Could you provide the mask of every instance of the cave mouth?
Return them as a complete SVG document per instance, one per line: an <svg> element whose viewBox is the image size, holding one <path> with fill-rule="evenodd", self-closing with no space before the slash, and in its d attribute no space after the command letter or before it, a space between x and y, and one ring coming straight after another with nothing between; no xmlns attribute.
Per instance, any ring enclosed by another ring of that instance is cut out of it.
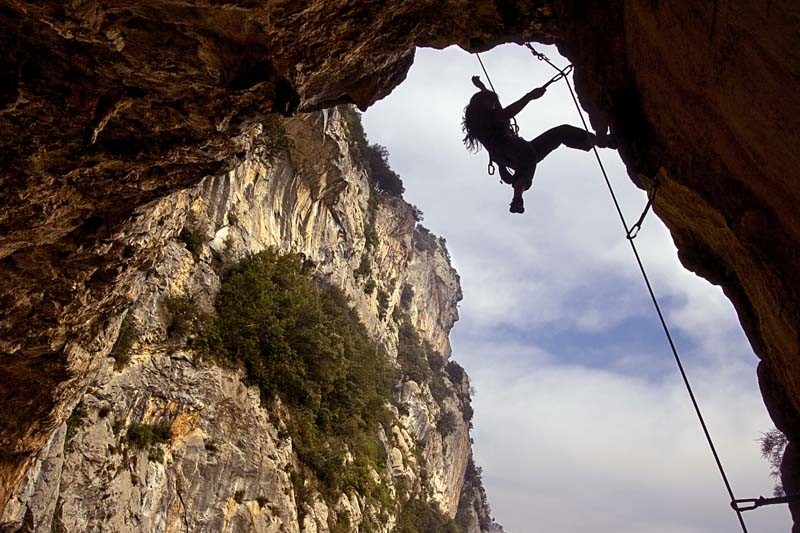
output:
<svg viewBox="0 0 800 533"><path fill-rule="evenodd" d="M532 190L526 193L526 213L521 216L507 213L512 189L486 173L487 153L469 154L462 145L461 119L464 106L475 91L469 77L483 74L476 57L454 46L444 50L420 49L406 81L362 115L369 141L388 148L390 165L403 179L406 199L424 212L423 224L445 238L466 295L460 306L460 322L451 333L454 355L467 369L476 388L475 449L495 517L511 531L525 531L534 523L554 533L590 526L593 531L673 530L729 531L736 521L642 282L593 155L561 147L539 164ZM683 269L668 230L652 213L646 221L637 242L738 498L772 494L774 482L759 452L759 436L773 427L761 400L755 370L758 361L745 337L733 307L719 288ZM481 55L504 106L552 78L552 69L518 45L503 45ZM565 84L558 82L517 116L521 135L528 140L546 129L564 123L581 126ZM628 221L635 221L646 202L645 193L633 186L616 151L600 150ZM773 506L745 516L751 530L785 530L791 519L786 506ZM553 47L537 46L559 66L569 63ZM615 504L622 498L626 503L624 516ZM574 509L592 509L578 518Z"/></svg>

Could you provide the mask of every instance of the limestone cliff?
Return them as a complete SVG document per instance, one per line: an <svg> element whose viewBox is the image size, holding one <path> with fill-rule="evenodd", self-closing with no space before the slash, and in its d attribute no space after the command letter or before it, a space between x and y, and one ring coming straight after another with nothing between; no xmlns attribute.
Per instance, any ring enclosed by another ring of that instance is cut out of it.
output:
<svg viewBox="0 0 800 533"><path fill-rule="evenodd" d="M415 330L441 354L440 374L450 354L448 332L457 318L456 304L461 297L459 282L441 240L416 225L413 209L400 198L382 195L371 187L355 112L344 107L285 121L289 153L275 158L267 153L264 125L249 131L244 161L231 171L145 207L126 239L156 226L185 227L165 240L160 253L132 291L124 322L133 342L124 361L107 358L80 397L68 420L51 433L0 519L0 529L43 531L326 531L345 515L352 530L392 531L400 503L415 495L435 504L453 518L461 500L468 501L472 513L476 497L481 517L469 515L464 527L473 532L493 525L478 484L468 481L463 492L468 463L473 472L469 434L469 380L459 367L450 365L443 395L435 399L427 382L402 381L396 392L395 420L389 432L380 429L388 459L384 472L375 473L390 480L391 506L383 510L356 493L345 493L332 505L292 476L300 467L285 425L286 410L263 401L257 386L248 386L241 371L202 361L194 351L168 336L169 317L163 301L170 295L191 294L201 306L209 307L219 286L218 266L222 256L228 261L272 246L300 252L314 264L315 276L344 290L371 334L396 355L400 310L409 315ZM161 423L170 429L162 442L137 447L130 428ZM456 415L445 430L440 422L448 411ZM389 511L368 529L365 519ZM282 128L272 120L273 136Z"/></svg>
<svg viewBox="0 0 800 533"><path fill-rule="evenodd" d="M686 4L653 0L614 0L605 2L494 0L429 0L229 1L148 0L137 2L77 0L68 3L7 0L0 5L0 191L0 303L0 398L0 507L17 488L32 459L67 417L115 338L120 315L167 238L180 228L182 217L169 208L153 224L147 213L154 201L233 167L247 154L248 132L267 112L317 109L350 100L365 108L401 82L413 59L414 47L458 45L474 52L502 42L536 41L554 43L575 65L576 89L596 129L611 128L620 140L620 152L635 183L647 188L658 175L661 185L654 209L670 229L684 265L722 287L734 304L761 363L758 378L775 424L790 438L783 484L791 491L800 490L800 402L800 306L796 244L799 235L797 169L800 165L800 101L795 92L800 71L800 7L797 2L748 0Z"/></svg>

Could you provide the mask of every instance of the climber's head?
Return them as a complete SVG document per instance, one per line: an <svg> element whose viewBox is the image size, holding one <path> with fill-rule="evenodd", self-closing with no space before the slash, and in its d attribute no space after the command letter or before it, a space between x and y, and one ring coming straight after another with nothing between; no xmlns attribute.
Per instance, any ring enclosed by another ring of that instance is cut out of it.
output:
<svg viewBox="0 0 800 533"><path fill-rule="evenodd" d="M481 146L479 138L488 121L488 116L503 108L501 107L497 93L487 90L481 90L473 95L464 110L464 114L462 122L462 130L465 135L463 141L469 151L478 151Z"/></svg>
<svg viewBox="0 0 800 533"><path fill-rule="evenodd" d="M492 110L497 110L502 108L497 93L486 90L475 93L471 98L468 106L477 106L483 109Z"/></svg>

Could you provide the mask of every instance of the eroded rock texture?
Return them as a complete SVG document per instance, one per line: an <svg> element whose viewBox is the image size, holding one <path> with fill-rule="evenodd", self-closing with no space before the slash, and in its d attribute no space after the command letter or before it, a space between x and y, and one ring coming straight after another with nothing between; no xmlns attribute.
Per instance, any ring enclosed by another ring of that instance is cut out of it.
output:
<svg viewBox="0 0 800 533"><path fill-rule="evenodd" d="M742 1L683 4L646 0L600 2L456 1L196 2L180 1L106 2L79 0L62 4L6 0L0 8L0 146L2 205L0 212L1 301L0 503L17 486L30 459L64 420L99 366L114 337L119 318L163 243L181 227L172 209L148 226L140 212L150 202L232 167L247 147L246 131L267 112L319 108L344 100L366 106L401 81L413 58L413 47L458 44L471 50L525 38L556 43L576 65L576 87L596 129L610 126L620 139L621 153L636 184L647 187L658 174L661 184L654 210L670 228L685 265L723 288L734 303L753 346L763 360L759 374L766 402L777 425L796 443L800 438L800 359L797 240L800 229L797 180L800 55L800 7L796 2Z"/></svg>
<svg viewBox="0 0 800 533"><path fill-rule="evenodd" d="M428 382L405 381L398 384L393 425L385 430L376 427L388 459L377 475L388 482L392 505L384 509L357 492L344 493L333 504L291 476L302 469L286 425L287 409L263 400L257 386L247 386L241 371L205 362L182 341L169 337L170 315L165 298L189 294L202 306L210 306L219 287L219 264L270 246L301 252L314 264L314 274L345 291L371 334L396 355L401 307L421 336L442 354L440 373L450 353L448 334L456 319L461 290L442 240L417 227L412 208L398 197L374 196L358 141L350 129L356 122L354 111L340 108L287 121L286 127L292 146L290 153L273 161L263 153L263 128L251 132L246 160L228 173L167 197L145 210L142 219L152 223L170 209L197 238L189 247L179 236L164 241L153 268L146 273L125 318L135 337L127 364L106 357L68 420L53 432L0 516L0 530L67 531L200 531L327 532L335 517L348 517L353 532L368 518L387 513L369 530L389 532L394 526L399 504L414 496L427 499L453 518L462 499L481 513L466 520L471 531L488 531L482 523L501 531L489 518L480 483L464 482L471 453L468 422L462 414L469 406L469 378L456 366L436 399ZM140 424L168 424L171 433L167 442L138 447L130 437L131 427ZM442 431L440 421L447 411L452 413L452 427ZM388 296L384 308L377 295L382 292ZM368 234L374 231L377 241L368 245ZM366 259L370 273L358 268ZM374 289L364 291L369 279Z"/></svg>
<svg viewBox="0 0 800 533"><path fill-rule="evenodd" d="M268 113L317 108L339 101L353 101L364 107L401 81L411 63L415 44L442 45L524 34L532 28L551 34L551 12L548 7L482 4L467 2L239 2L102 2L95 0L55 3L10 0L0 5L0 130L2 208L0 212L0 303L0 368L0 503L18 482L32 453L42 448L50 431L62 423L110 347L120 311L127 306L165 240L179 230L173 211L146 223L137 214L159 198L232 168L247 149L246 133Z"/></svg>

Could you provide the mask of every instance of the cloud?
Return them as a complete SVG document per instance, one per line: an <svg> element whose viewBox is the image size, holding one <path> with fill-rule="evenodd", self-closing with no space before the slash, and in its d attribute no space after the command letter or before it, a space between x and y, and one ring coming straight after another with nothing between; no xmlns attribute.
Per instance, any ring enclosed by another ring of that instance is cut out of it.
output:
<svg viewBox="0 0 800 533"><path fill-rule="evenodd" d="M685 391L678 380L667 377L655 382L606 370L558 364L557 356L529 348L516 354L518 358L537 352L535 365L508 365L509 355L497 358L491 352L463 353L471 361L485 362L473 370L480 376L475 400L476 416L475 449L495 514L512 531L592 531L607 532L675 531L735 531L735 516L728 510L725 491L694 417ZM711 372L695 374L695 386L703 392L703 407L733 482L742 494L768 494L771 487L754 445L763 419L756 391L744 383L731 383L730 376ZM785 511L751 517L753 531L777 531L789 521ZM508 354L520 349L497 340L493 344Z"/></svg>
<svg viewBox="0 0 800 533"><path fill-rule="evenodd" d="M670 353L593 154L561 148L541 162L523 216L508 215L511 188L486 175L487 153L467 154L461 142L461 113L474 89L468 79L481 71L475 59L454 47L442 51L420 50L406 82L363 115L370 140L389 147L391 165L404 179L407 199L425 211L425 225L446 238L466 296L452 338L455 357L466 367L478 392L475 401L475 448L495 515L510 531L694 533L732 532L738 527ZM756 360L722 291L681 268L668 231L651 213L636 241L739 497L769 495L771 488L767 465L758 457L757 437L772 425L762 404L754 375ZM550 78L552 73L521 47L502 47L482 55L505 104ZM561 122L581 124L566 89L558 84L519 115L520 133L528 139ZM600 152L629 223L638 217L647 195L632 185L613 150ZM747 516L754 531L788 531L790 522L786 508L774 507ZM554 48L541 47L559 64Z"/></svg>

